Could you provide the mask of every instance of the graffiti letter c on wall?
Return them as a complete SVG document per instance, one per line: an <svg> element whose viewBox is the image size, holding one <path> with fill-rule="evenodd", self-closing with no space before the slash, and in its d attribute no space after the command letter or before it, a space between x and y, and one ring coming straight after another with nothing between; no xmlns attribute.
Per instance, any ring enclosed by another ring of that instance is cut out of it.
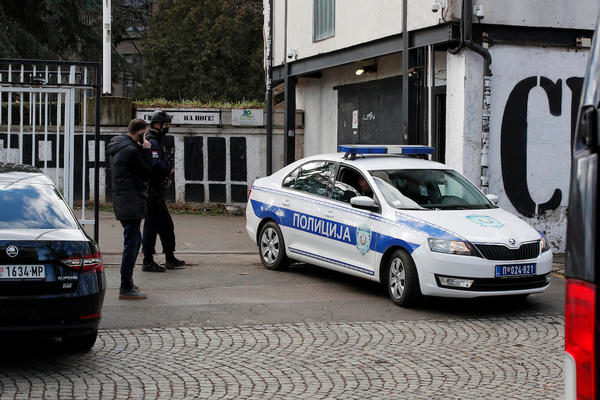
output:
<svg viewBox="0 0 600 400"><path fill-rule="evenodd" d="M549 200L536 206L529 191L527 183L527 128L528 100L530 92L537 84L538 80L535 75L522 80L516 84L509 96L504 111L501 128L501 146L500 150L502 175L505 191L509 200L518 212L527 217L531 217L549 210L558 208L562 199L562 193L560 189L555 189L553 194ZM545 77L540 77L539 85L543 88L548 98L550 113L554 116L561 116L562 90L562 80L558 79L556 83ZM572 92L572 110L577 108L580 98L582 78L568 78L567 83Z"/></svg>

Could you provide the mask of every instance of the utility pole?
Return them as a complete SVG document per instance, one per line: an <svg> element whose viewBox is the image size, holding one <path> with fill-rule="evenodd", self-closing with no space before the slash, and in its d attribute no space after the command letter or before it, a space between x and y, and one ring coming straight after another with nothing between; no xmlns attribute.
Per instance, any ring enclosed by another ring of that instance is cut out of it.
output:
<svg viewBox="0 0 600 400"><path fill-rule="evenodd" d="M102 0L103 8L103 62L103 94L109 94L112 92L111 71L111 5L111 0Z"/></svg>

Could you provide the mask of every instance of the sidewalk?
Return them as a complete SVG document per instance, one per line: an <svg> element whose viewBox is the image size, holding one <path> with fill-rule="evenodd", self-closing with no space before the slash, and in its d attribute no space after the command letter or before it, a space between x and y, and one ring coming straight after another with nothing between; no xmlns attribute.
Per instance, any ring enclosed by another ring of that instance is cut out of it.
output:
<svg viewBox="0 0 600 400"><path fill-rule="evenodd" d="M255 243L250 240L245 228L245 217L229 215L213 216L190 214L172 214L175 229L176 243L176 254L181 256L190 255L197 256L211 254L257 254L257 248ZM99 239L100 249L106 264L110 265L119 264L123 246L123 228L112 212L100 212ZM85 225L85 229L92 238L93 236L93 225ZM159 238L157 238L156 252L160 255L162 249ZM136 262L141 263L141 256Z"/></svg>

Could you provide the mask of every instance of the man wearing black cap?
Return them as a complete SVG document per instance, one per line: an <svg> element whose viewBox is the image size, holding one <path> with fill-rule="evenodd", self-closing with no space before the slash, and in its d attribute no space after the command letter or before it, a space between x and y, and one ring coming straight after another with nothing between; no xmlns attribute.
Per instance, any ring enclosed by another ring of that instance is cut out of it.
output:
<svg viewBox="0 0 600 400"><path fill-rule="evenodd" d="M166 189L171 183L174 170L173 162L168 160L165 155L166 151L162 144L162 139L168 132L172 116L161 110L157 110L152 114L149 132L145 135L151 145L152 163L152 172L149 184L149 211L143 227L143 252L144 256L142 270L148 272L164 272L168 269L184 268L185 262L174 257L175 245L174 225L165 202ZM166 257L166 262L164 266L157 264L153 258L157 234L160 238L162 247Z"/></svg>

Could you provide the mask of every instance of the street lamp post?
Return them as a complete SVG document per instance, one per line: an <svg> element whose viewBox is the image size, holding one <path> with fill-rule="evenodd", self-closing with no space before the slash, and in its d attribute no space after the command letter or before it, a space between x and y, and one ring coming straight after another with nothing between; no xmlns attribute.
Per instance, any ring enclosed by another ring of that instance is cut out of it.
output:
<svg viewBox="0 0 600 400"><path fill-rule="evenodd" d="M108 94L112 93L111 70L111 0L102 0L103 8L103 82L103 93Z"/></svg>

